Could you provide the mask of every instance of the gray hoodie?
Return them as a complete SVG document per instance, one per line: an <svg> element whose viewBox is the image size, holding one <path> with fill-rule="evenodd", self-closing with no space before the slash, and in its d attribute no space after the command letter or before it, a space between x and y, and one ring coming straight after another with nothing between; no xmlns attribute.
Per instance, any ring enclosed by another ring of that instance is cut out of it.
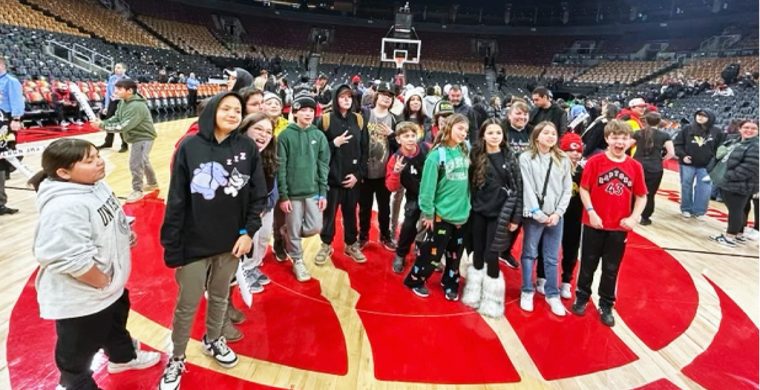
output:
<svg viewBox="0 0 760 390"><path fill-rule="evenodd" d="M119 202L105 182L101 181L93 185L86 185L47 179L40 184L37 199L39 216L34 243L34 256L41 264L36 281L36 286L41 318L53 320L80 317L100 312L120 298L131 271L130 246L130 226ZM90 269L94 265L111 278L111 285L101 289L90 286L76 279Z"/></svg>
<svg viewBox="0 0 760 390"><path fill-rule="evenodd" d="M534 157L530 151L525 151L519 156L520 169L522 173L523 181L523 216L540 220L547 216L555 213L562 217L567 209L572 193L572 176L569 158L563 157L559 166L554 161L550 174L546 194L542 208L540 208L538 200L542 193L550 161L552 161L551 154L539 154ZM537 211L534 215L531 211L538 208L544 215Z"/></svg>

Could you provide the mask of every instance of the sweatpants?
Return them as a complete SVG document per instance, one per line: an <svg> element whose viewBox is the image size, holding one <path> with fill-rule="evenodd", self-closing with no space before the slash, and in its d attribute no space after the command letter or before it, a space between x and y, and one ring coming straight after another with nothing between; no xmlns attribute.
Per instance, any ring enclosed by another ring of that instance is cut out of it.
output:
<svg viewBox="0 0 760 390"><path fill-rule="evenodd" d="M353 245L357 240L357 209L359 197L359 190L357 186L350 188L334 187L330 186L327 195L327 205L323 214L323 226L320 235L322 242L329 245L332 244L335 232L335 223L337 215L338 207L340 207L342 217L344 242L347 245Z"/></svg>
<svg viewBox="0 0 760 390"><path fill-rule="evenodd" d="M364 179L360 187L360 197L359 201L360 211L360 233L359 238L363 241L369 241L369 235L371 224L372 207L376 197L378 208L377 217L379 226L380 238L385 239L391 238L390 231L390 192L386 187L384 178L376 179Z"/></svg>
<svg viewBox="0 0 760 390"><path fill-rule="evenodd" d="M624 255L628 232L622 231L600 230L584 225L582 236L581 263L576 292L576 297L579 302L587 302L592 294L591 289L594 274L601 259L602 267L601 278L599 286L600 307L611 308L614 304L616 297L616 287L618 271Z"/></svg>
<svg viewBox="0 0 760 390"><path fill-rule="evenodd" d="M153 140L149 141L138 141L133 144L130 152L129 161L129 165L132 176L132 187L133 191L142 191L143 179L143 175L144 175L148 185L157 186L157 181L155 173L150 162L149 155L153 145Z"/></svg>
<svg viewBox="0 0 760 390"><path fill-rule="evenodd" d="M396 252L397 256L404 258L409 254L412 243L414 242L418 232L417 226L421 213L419 209L417 199L411 200L407 198L404 208L404 219L399 236Z"/></svg>
<svg viewBox="0 0 760 390"><path fill-rule="evenodd" d="M190 332L200 299L205 290L208 294L206 320L206 335L208 340L215 340L221 336L227 308L230 282L238 267L239 259L230 253L224 253L195 261L179 268L175 272L175 278L179 287L177 303L174 313L172 328L173 356L177 357L184 356L190 336Z"/></svg>
<svg viewBox="0 0 760 390"><path fill-rule="evenodd" d="M391 238L396 238L398 223L401 211L401 205L405 195L405 189L402 187L397 191L392 194L391 201L391 209L390 230Z"/></svg>
<svg viewBox="0 0 760 390"><path fill-rule="evenodd" d="M642 220L650 218L653 213L655 209L655 199L658 188L659 189L663 176L663 171L653 173L645 171L645 181L647 188L647 202L643 211L641 215Z"/></svg>
<svg viewBox="0 0 760 390"><path fill-rule="evenodd" d="M457 226L441 219L436 215L432 231L428 231L422 243L420 252L410 272L403 282L410 288L423 286L434 270L432 262L440 262L442 255L446 254L446 264L442 279L443 290L459 291L459 267L464 247L463 242L464 231L461 225Z"/></svg>
<svg viewBox="0 0 760 390"><path fill-rule="evenodd" d="M721 193L725 204L728 210L728 226L726 231L728 234L735 235L743 232L743 230L747 223L748 210L745 212L746 207L752 195L744 195L728 191L721 189Z"/></svg>
<svg viewBox="0 0 760 390"><path fill-rule="evenodd" d="M280 229L284 230L286 250L291 259L294 261L303 260L302 238L309 237L319 233L322 227L322 212L320 212L315 198L308 198L306 199L290 199L292 210L290 213L285 214L285 226Z"/></svg>
<svg viewBox="0 0 760 390"><path fill-rule="evenodd" d="M269 210L264 213L261 218L262 223L260 228L254 235L252 239L252 250L249 256L244 256L243 262L246 267L255 267L260 266L266 253L269 242L272 236L273 222L273 210Z"/></svg>
<svg viewBox="0 0 760 390"><path fill-rule="evenodd" d="M498 221L498 217L489 218L477 212L473 211L470 216L469 222L470 226L473 248L473 265L475 269L481 270L487 265L487 275L492 278L497 278L499 274L498 258L499 256L496 251L491 250L491 244L494 240Z"/></svg>
<svg viewBox="0 0 760 390"><path fill-rule="evenodd" d="M111 305L100 312L81 317L56 320L56 327L57 339L55 349L55 357L56 365L60 373L60 385L68 389L99 389L92 376L91 368L93 359L98 350L102 348L112 363L125 363L134 359L136 354L130 333L126 328L127 320L130 308L129 292L125 289L123 295Z"/></svg>

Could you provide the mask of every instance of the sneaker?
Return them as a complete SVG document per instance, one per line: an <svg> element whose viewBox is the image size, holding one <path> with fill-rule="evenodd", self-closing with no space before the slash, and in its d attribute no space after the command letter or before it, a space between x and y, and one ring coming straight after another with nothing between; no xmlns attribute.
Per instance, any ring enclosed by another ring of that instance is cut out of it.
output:
<svg viewBox="0 0 760 390"><path fill-rule="evenodd" d="M104 149L111 148L112 146L112 144L108 144L104 143L105 144L102 144L98 146L97 145L97 149Z"/></svg>
<svg viewBox="0 0 760 390"><path fill-rule="evenodd" d="M245 269L243 271L244 286L246 286L251 294L254 294L263 292L264 288L259 279L255 271L258 267L255 268Z"/></svg>
<svg viewBox="0 0 760 390"><path fill-rule="evenodd" d="M451 289L445 289L444 294L445 298L449 301L458 301L459 299L459 295L457 290Z"/></svg>
<svg viewBox="0 0 760 390"><path fill-rule="evenodd" d="M157 184L150 185L152 184L147 184L142 187L142 191L146 193L148 193L156 191L160 188L159 187Z"/></svg>
<svg viewBox="0 0 760 390"><path fill-rule="evenodd" d="M513 269L515 269L519 268L519 264L514 257L510 254L509 254L505 257L499 256L499 261L503 263L509 267Z"/></svg>
<svg viewBox="0 0 760 390"><path fill-rule="evenodd" d="M718 235L712 236L710 236L710 238L720 244L731 248L735 248L737 245L735 241L726 237L722 234Z"/></svg>
<svg viewBox="0 0 760 390"><path fill-rule="evenodd" d="M126 144L122 144L121 148L119 149L118 153L126 153L128 150L128 146L127 148Z"/></svg>
<svg viewBox="0 0 760 390"><path fill-rule="evenodd" d="M576 299L571 308L571 312L576 315L579 316L584 316L587 307L588 301L582 301L576 297Z"/></svg>
<svg viewBox="0 0 760 390"><path fill-rule="evenodd" d="M158 386L159 390L178 390L179 388L182 374L186 372L185 361L184 357L180 358L172 357L167 364Z"/></svg>
<svg viewBox="0 0 760 390"><path fill-rule="evenodd" d="M612 308L608 307L600 307L598 311L600 315L600 319L603 324L609 327L613 327L615 325L615 321L614 317L612 313Z"/></svg>
<svg viewBox="0 0 760 390"><path fill-rule="evenodd" d="M535 289L539 294L544 295L545 295L545 289L546 279L544 278L537 278L536 281L536 285Z"/></svg>
<svg viewBox="0 0 760 390"><path fill-rule="evenodd" d="M746 228L745 227L744 232L743 236L748 239L752 241L757 241L760 237L760 233L756 230L752 228Z"/></svg>
<svg viewBox="0 0 760 390"><path fill-rule="evenodd" d="M520 304L520 308L525 311L530 312L532 312L534 308L533 301L534 293L532 292L528 293L524 292L521 293Z"/></svg>
<svg viewBox="0 0 760 390"><path fill-rule="evenodd" d="M283 262L287 260L288 259L288 255L285 249L284 245L284 241L280 240L275 240L275 242L273 246L273 250L275 257L275 259L279 262Z"/></svg>
<svg viewBox="0 0 760 390"><path fill-rule="evenodd" d="M214 358L215 361L221 366L225 368L231 368L238 364L238 357L227 345L224 336L222 336L215 340L209 341L205 334L202 340L203 352L208 355Z"/></svg>
<svg viewBox="0 0 760 390"><path fill-rule="evenodd" d="M706 215L702 214L704 215L695 215L694 218L699 221L704 222L708 221L709 219Z"/></svg>
<svg viewBox="0 0 760 390"><path fill-rule="evenodd" d="M222 332L223 337L230 343L236 342L240 340L244 337L243 333L236 327L232 323L231 321L224 321Z"/></svg>
<svg viewBox="0 0 760 390"><path fill-rule="evenodd" d="M261 271L261 267L260 266L256 266L250 270L251 276L254 280L256 280L261 286L265 286L271 283L271 279L265 274Z"/></svg>
<svg viewBox="0 0 760 390"><path fill-rule="evenodd" d="M160 353L157 352L137 350L136 357L130 361L125 363L115 363L108 361L107 370L110 374L118 373L129 370L139 370L154 366L160 361L161 357Z"/></svg>
<svg viewBox="0 0 760 390"><path fill-rule="evenodd" d="M0 215L11 215L16 213L20 210L4 206L0 206ZM4 172L0 172L0 174L5 174Z"/></svg>
<svg viewBox="0 0 760 390"><path fill-rule="evenodd" d="M356 243L350 245L346 245L344 249L344 254L348 256L352 259L357 263L366 263L367 259L365 255L362 252L358 243L354 242Z"/></svg>
<svg viewBox="0 0 760 390"><path fill-rule="evenodd" d="M381 238L381 243L384 249L393 252L397 249L397 245L395 241L391 238L383 238L382 240Z"/></svg>
<svg viewBox="0 0 760 390"><path fill-rule="evenodd" d="M233 324L240 324L244 322L246 318L244 313L238 309L230 302L228 305L227 314L228 317Z"/></svg>
<svg viewBox="0 0 760 390"><path fill-rule="evenodd" d="M333 254L334 250L330 244L322 243L314 259L314 263L319 266L324 265L329 257Z"/></svg>
<svg viewBox="0 0 760 390"><path fill-rule="evenodd" d="M310 281L311 277L303 260L295 260L293 263L293 272L296 278L299 282L303 282Z"/></svg>
<svg viewBox="0 0 760 390"><path fill-rule="evenodd" d="M560 297L564 299L571 299L572 297L572 293L571 284L569 283L562 283L560 289Z"/></svg>
<svg viewBox="0 0 760 390"><path fill-rule="evenodd" d="M428 289L425 285L421 285L421 286L414 287L412 288L412 292L416 294L417 296L425 298L429 297L430 294Z"/></svg>
<svg viewBox="0 0 760 390"><path fill-rule="evenodd" d="M684 211L680 213L683 218L687 218L687 219L692 217L692 214L690 212Z"/></svg>
<svg viewBox="0 0 760 390"><path fill-rule="evenodd" d="M144 196L143 192L139 191L134 191L126 198L126 203L132 203L140 201Z"/></svg>
<svg viewBox="0 0 760 390"><path fill-rule="evenodd" d="M552 313L557 316L562 317L566 316L566 310L562 303L559 297L550 297L545 298L547 303L550 307Z"/></svg>
<svg viewBox="0 0 760 390"><path fill-rule="evenodd" d="M392 267L393 272L399 274L403 272L405 264L405 258L401 256L396 255L393 260Z"/></svg>
<svg viewBox="0 0 760 390"><path fill-rule="evenodd" d="M369 244L369 240L367 239L360 239L359 242L360 249L364 250Z"/></svg>
<svg viewBox="0 0 760 390"><path fill-rule="evenodd" d="M643 226L647 226L652 224L652 223L651 219L647 218L641 218L640 222L639 224Z"/></svg>
<svg viewBox="0 0 760 390"><path fill-rule="evenodd" d="M59 125L61 127L67 127L71 124L68 121L64 120L62 120Z"/></svg>

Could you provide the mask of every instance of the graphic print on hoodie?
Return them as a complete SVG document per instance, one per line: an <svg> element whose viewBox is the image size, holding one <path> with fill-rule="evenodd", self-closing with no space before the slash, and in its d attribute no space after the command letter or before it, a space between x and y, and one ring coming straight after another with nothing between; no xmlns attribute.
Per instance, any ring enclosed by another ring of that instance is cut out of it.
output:
<svg viewBox="0 0 760 390"><path fill-rule="evenodd" d="M214 135L216 113L222 99L236 94L228 92L213 97L199 117L199 130L198 135L184 139L178 149L174 160L164 223L161 230L161 241L165 251L164 256L168 267L178 267L203 258L229 252L239 237L241 229L245 229L250 237L262 226L260 216L266 205L267 189L259 153L254 141L235 130L219 143Z"/></svg>

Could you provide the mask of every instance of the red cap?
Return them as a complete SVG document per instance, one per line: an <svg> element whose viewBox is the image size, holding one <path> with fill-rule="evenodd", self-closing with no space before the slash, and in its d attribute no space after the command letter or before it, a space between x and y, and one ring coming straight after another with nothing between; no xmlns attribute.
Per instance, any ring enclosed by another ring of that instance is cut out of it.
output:
<svg viewBox="0 0 760 390"><path fill-rule="evenodd" d="M568 132L560 139L560 146L561 150L566 151L575 151L582 152L583 146L581 138L577 133Z"/></svg>
<svg viewBox="0 0 760 390"><path fill-rule="evenodd" d="M361 82L361 77L358 75L356 75L351 78L353 84L357 84Z"/></svg>

